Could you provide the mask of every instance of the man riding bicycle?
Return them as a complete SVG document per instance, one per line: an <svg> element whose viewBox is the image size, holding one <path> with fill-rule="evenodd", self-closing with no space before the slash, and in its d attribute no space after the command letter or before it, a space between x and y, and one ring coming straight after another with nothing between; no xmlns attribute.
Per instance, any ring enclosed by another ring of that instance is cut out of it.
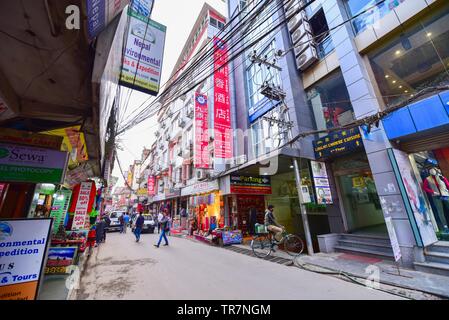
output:
<svg viewBox="0 0 449 320"><path fill-rule="evenodd" d="M274 206L269 204L268 208L265 213L265 225L268 231L269 231L274 234L274 237L276 241L281 241L283 236L282 235L284 231L284 227L276 222L276 219L273 213L274 211Z"/></svg>

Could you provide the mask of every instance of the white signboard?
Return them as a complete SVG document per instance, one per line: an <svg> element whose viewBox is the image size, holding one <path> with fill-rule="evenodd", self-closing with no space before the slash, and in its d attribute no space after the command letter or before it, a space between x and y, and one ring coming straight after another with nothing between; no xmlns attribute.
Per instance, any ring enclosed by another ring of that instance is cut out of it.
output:
<svg viewBox="0 0 449 320"><path fill-rule="evenodd" d="M327 172L326 163L322 162L311 161L312 173L314 180L315 189L317 197L317 204L332 204L333 202L328 175Z"/></svg>
<svg viewBox="0 0 449 320"><path fill-rule="evenodd" d="M0 300L16 300L21 299L28 300L32 300L36 299L42 272L46 256L47 247L52 223L52 219L28 219L26 220L0 220Z"/></svg>
<svg viewBox="0 0 449 320"><path fill-rule="evenodd" d="M92 186L92 182L85 182L81 184L81 185L79 194L75 210L75 214L72 226L73 231L84 229L86 222L86 220Z"/></svg>
<svg viewBox="0 0 449 320"><path fill-rule="evenodd" d="M196 194L209 193L213 191L219 190L219 187L218 180L214 180L214 181L199 183L192 185L186 187L181 190L181 196L185 196L192 195Z"/></svg>
<svg viewBox="0 0 449 320"><path fill-rule="evenodd" d="M163 56L165 47L166 27L150 19L140 15L132 10L128 10L129 22L129 29L124 56L120 79L120 85L145 93L153 95L157 95L159 91L162 71Z"/></svg>
<svg viewBox="0 0 449 320"><path fill-rule="evenodd" d="M402 256L399 244L395 230L392 222L392 218L390 217L389 217L385 219L385 220L388 231L389 236L393 251L394 253L396 263L397 262L402 258Z"/></svg>

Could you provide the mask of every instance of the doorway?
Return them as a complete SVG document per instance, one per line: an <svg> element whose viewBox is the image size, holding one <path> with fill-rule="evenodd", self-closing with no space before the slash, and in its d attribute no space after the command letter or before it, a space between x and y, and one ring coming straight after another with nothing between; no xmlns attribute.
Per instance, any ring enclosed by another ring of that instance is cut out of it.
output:
<svg viewBox="0 0 449 320"><path fill-rule="evenodd" d="M387 236L388 234L380 201L367 157L365 153L359 153L350 156L337 159L333 164L334 173L338 186L343 211L346 219L347 233Z"/></svg>

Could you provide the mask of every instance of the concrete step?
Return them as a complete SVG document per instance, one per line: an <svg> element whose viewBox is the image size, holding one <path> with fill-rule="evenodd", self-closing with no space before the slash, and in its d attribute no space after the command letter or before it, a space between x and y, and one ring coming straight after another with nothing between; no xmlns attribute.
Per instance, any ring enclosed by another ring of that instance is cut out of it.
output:
<svg viewBox="0 0 449 320"><path fill-rule="evenodd" d="M433 252L427 252L425 255L426 261L428 262L432 262L445 264L449 266L449 255L448 253L444 253L432 251Z"/></svg>
<svg viewBox="0 0 449 320"><path fill-rule="evenodd" d="M339 246L355 248L358 248L370 250L383 252L387 253L391 253L392 252L392 248L390 244L379 243L371 242L367 240L339 240L338 243Z"/></svg>
<svg viewBox="0 0 449 320"><path fill-rule="evenodd" d="M445 276L449 276L449 265L447 264L432 262L426 262L422 263L418 262L415 262L414 265L416 270L423 272L441 275Z"/></svg>
<svg viewBox="0 0 449 320"><path fill-rule="evenodd" d="M369 249L356 247L342 246L339 245L334 248L338 252L351 253L355 253L367 255L372 257L376 257L382 259L386 259L390 260L394 259L394 255L392 251L390 252L385 252L373 249Z"/></svg>
<svg viewBox="0 0 449 320"><path fill-rule="evenodd" d="M369 235L349 234L340 234L340 240L341 240L362 241L372 243L387 245L391 245L390 240L388 237L379 236L373 235Z"/></svg>
<svg viewBox="0 0 449 320"><path fill-rule="evenodd" d="M449 242L445 242L441 241L427 248L427 252L433 252L449 254Z"/></svg>

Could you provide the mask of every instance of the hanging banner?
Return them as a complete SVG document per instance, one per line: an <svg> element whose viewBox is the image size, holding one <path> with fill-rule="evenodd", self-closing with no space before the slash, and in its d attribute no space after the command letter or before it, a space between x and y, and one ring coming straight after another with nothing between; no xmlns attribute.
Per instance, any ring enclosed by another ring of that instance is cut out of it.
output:
<svg viewBox="0 0 449 320"><path fill-rule="evenodd" d="M52 219L27 219L23 220L0 220L0 300L36 300L43 269L48 248Z"/></svg>
<svg viewBox="0 0 449 320"><path fill-rule="evenodd" d="M72 226L72 230L77 231L85 228L86 220L88 213L89 204L91 200L92 194L92 182L85 182L81 184L78 197L76 204L75 213Z"/></svg>
<svg viewBox="0 0 449 320"><path fill-rule="evenodd" d="M119 84L138 91L152 95L156 95L159 93L161 76L166 34L166 27L131 10L128 10L129 22L129 29Z"/></svg>
<svg viewBox="0 0 449 320"><path fill-rule="evenodd" d="M132 10L145 17L150 18L153 8L154 4L154 0L132 0L130 5Z"/></svg>
<svg viewBox="0 0 449 320"><path fill-rule="evenodd" d="M148 194L149 196L153 196L157 193L155 193L155 188L156 180L155 176L149 176L148 179Z"/></svg>
<svg viewBox="0 0 449 320"><path fill-rule="evenodd" d="M56 193L50 215L50 217L54 219L52 232L55 234L59 231L60 226L63 225L65 217L67 213L71 198L72 192L71 190L61 190Z"/></svg>
<svg viewBox="0 0 449 320"><path fill-rule="evenodd" d="M329 204L333 204L333 200L330 187L329 178L327 172L326 164L322 162L311 161L312 173L314 179L314 183L317 199L317 204L324 205Z"/></svg>
<svg viewBox="0 0 449 320"><path fill-rule="evenodd" d="M68 153L45 149L23 146L0 144L0 176L2 181L15 182L40 183L46 183L59 184L63 182L68 161Z"/></svg>
<svg viewBox="0 0 449 320"><path fill-rule="evenodd" d="M214 46L214 156L218 159L228 159L233 158L232 145L231 114L229 80L228 53L228 49L226 44L220 39L215 36L213 40Z"/></svg>
<svg viewBox="0 0 449 320"><path fill-rule="evenodd" d="M194 134L195 138L194 145L194 164L195 168L210 169L210 159L208 147L209 141L208 104L207 96L200 94L196 93L195 98L195 117Z"/></svg>

